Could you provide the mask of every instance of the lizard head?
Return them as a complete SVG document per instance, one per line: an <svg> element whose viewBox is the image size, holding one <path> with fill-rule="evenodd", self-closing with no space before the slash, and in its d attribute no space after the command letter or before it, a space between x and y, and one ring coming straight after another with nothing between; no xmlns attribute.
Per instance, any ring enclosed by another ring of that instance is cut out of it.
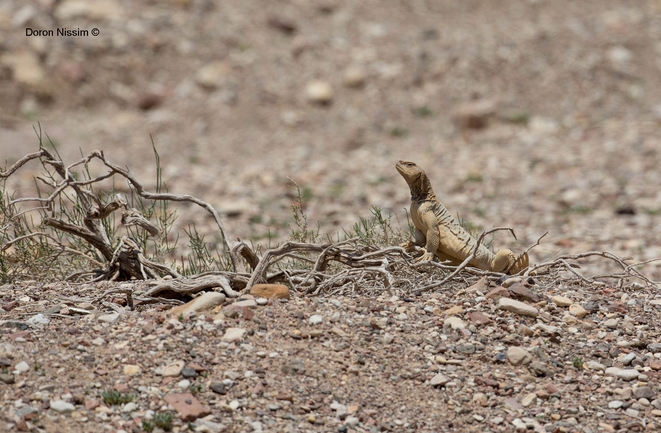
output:
<svg viewBox="0 0 661 433"><path fill-rule="evenodd" d="M411 161L400 160L396 165L396 169L405 180L409 186L411 193L412 199L420 199L433 197L433 191L424 170Z"/></svg>
<svg viewBox="0 0 661 433"><path fill-rule="evenodd" d="M414 184L424 175L424 171L418 166L414 162L401 160L395 165L397 170L410 186Z"/></svg>

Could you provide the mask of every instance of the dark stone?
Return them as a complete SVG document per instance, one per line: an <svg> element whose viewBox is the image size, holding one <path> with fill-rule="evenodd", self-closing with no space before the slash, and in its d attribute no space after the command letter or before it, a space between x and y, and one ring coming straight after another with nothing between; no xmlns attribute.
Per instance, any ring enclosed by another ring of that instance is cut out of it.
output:
<svg viewBox="0 0 661 433"><path fill-rule="evenodd" d="M197 376L197 372L194 369L187 366L183 368L181 372L181 375L186 378L193 378Z"/></svg>

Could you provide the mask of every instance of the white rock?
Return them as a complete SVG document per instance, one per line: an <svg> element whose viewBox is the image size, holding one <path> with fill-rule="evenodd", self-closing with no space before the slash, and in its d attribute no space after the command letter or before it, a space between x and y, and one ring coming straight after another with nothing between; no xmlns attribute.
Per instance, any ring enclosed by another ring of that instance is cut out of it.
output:
<svg viewBox="0 0 661 433"><path fill-rule="evenodd" d="M529 393L521 400L521 404L525 407L528 407L537 401L537 395L534 393Z"/></svg>
<svg viewBox="0 0 661 433"><path fill-rule="evenodd" d="M138 404L134 402L129 402L124 405L121 412L128 413L135 411L139 408Z"/></svg>
<svg viewBox="0 0 661 433"><path fill-rule="evenodd" d="M525 303L508 298L500 297L498 304L498 308L503 310L512 312L520 315L533 317L537 317L539 313L537 309Z"/></svg>
<svg viewBox="0 0 661 433"><path fill-rule="evenodd" d="M567 307L571 305L572 305L572 300L564 296L552 296L551 301L556 305L562 307Z"/></svg>
<svg viewBox="0 0 661 433"><path fill-rule="evenodd" d="M622 407L624 403L622 401L618 400L613 400L608 403L608 407L612 409L617 409Z"/></svg>
<svg viewBox="0 0 661 433"><path fill-rule="evenodd" d="M387 345L387 344L391 344L394 340L394 336L393 335L389 333L385 333L383 337L383 343Z"/></svg>
<svg viewBox="0 0 661 433"><path fill-rule="evenodd" d="M224 335L220 340L229 343L242 340L246 332L246 330L242 328L227 328Z"/></svg>
<svg viewBox="0 0 661 433"><path fill-rule="evenodd" d="M312 326L313 325L319 324L323 322L323 317L320 315L313 315L309 318L309 322Z"/></svg>
<svg viewBox="0 0 661 433"><path fill-rule="evenodd" d="M205 65L196 72L195 77L195 82L201 86L210 89L215 89L223 86L227 83L230 72L230 68L223 62L218 61Z"/></svg>
<svg viewBox="0 0 661 433"><path fill-rule="evenodd" d="M614 319L609 319L601 323L604 325L604 326L610 329L616 329L618 326L618 320L613 318Z"/></svg>
<svg viewBox="0 0 661 433"><path fill-rule="evenodd" d="M356 427L359 423L360 422L359 418L352 416L350 416L346 418L344 424L349 427Z"/></svg>
<svg viewBox="0 0 661 433"><path fill-rule="evenodd" d="M186 379L179 381L177 385L180 389L185 390L189 388L191 384L192 383L188 380Z"/></svg>
<svg viewBox="0 0 661 433"><path fill-rule="evenodd" d="M333 91L330 83L323 81L312 81L307 84L305 91L306 96L309 102L321 104L326 104L331 102L333 97Z"/></svg>
<svg viewBox="0 0 661 433"><path fill-rule="evenodd" d="M466 326L464 322L460 318L455 316L452 316L444 320L444 327L451 327L451 329L464 329Z"/></svg>
<svg viewBox="0 0 661 433"><path fill-rule="evenodd" d="M101 322L111 323L116 322L120 315L120 313L111 313L113 314L108 314L97 316L97 320Z"/></svg>
<svg viewBox="0 0 661 433"><path fill-rule="evenodd" d="M586 365L590 370L605 371L606 367L602 364L599 363L595 361L588 361Z"/></svg>
<svg viewBox="0 0 661 433"><path fill-rule="evenodd" d="M51 323L49 322L51 321L42 314L40 313L36 315L27 320L28 323L35 325L45 325Z"/></svg>
<svg viewBox="0 0 661 433"><path fill-rule="evenodd" d="M508 361L514 366L525 365L529 364L532 360L532 355L525 349L518 346L511 346L508 350L506 356Z"/></svg>
<svg viewBox="0 0 661 433"><path fill-rule="evenodd" d="M182 370L185 365L185 361L181 360L177 360L161 368L156 370L156 374L168 377L175 377L179 376Z"/></svg>
<svg viewBox="0 0 661 433"><path fill-rule="evenodd" d="M15 370L21 373L22 373L26 372L30 370L30 367L28 363L24 361L22 361L15 366Z"/></svg>
<svg viewBox="0 0 661 433"><path fill-rule="evenodd" d="M430 384L433 386L442 386L446 385L449 381L449 378L448 378L442 374L437 374L430 380Z"/></svg>
<svg viewBox="0 0 661 433"><path fill-rule="evenodd" d="M620 371L616 373L617 377L626 381L630 381L635 379L639 377L640 373L637 370L633 369L621 369Z"/></svg>
<svg viewBox="0 0 661 433"><path fill-rule="evenodd" d="M74 411L75 410L75 406L73 404L66 402L62 400L57 400L55 401L51 401L50 404L50 408L58 412L63 413L69 413Z"/></svg>

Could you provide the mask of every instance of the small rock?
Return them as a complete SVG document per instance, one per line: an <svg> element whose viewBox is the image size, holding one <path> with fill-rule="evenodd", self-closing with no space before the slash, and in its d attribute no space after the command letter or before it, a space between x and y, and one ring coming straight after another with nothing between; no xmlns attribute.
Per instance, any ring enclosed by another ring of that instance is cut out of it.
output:
<svg viewBox="0 0 661 433"><path fill-rule="evenodd" d="M228 80L231 70L224 62L213 62L202 67L195 73L195 82L202 87L213 90L227 85L229 80Z"/></svg>
<svg viewBox="0 0 661 433"><path fill-rule="evenodd" d="M528 393L521 401L521 403L523 407L527 407L533 404L537 400L537 396L536 393Z"/></svg>
<svg viewBox="0 0 661 433"><path fill-rule="evenodd" d="M655 395L655 393L651 387L649 386L643 386L637 388L633 391L635 398L638 399L644 398L649 400L654 399Z"/></svg>
<svg viewBox="0 0 661 433"><path fill-rule="evenodd" d="M579 304L571 304L569 307L569 313L574 316L578 318L582 318L586 316L588 312Z"/></svg>
<svg viewBox="0 0 661 433"><path fill-rule="evenodd" d="M454 330L459 329L465 329L465 324L459 317L453 316L446 319L445 318L444 324L444 328L449 327Z"/></svg>
<svg viewBox="0 0 661 433"><path fill-rule="evenodd" d="M221 340L222 341L230 343L242 340L246 332L246 330L242 328L227 328Z"/></svg>
<svg viewBox="0 0 661 433"><path fill-rule="evenodd" d="M360 419L354 416L349 416L345 419L344 423L346 426L351 427L355 427L359 424L360 420Z"/></svg>
<svg viewBox="0 0 661 433"><path fill-rule="evenodd" d="M630 381L636 379L640 374L637 370L633 369L622 369L615 367L610 367L605 369L605 374L617 377L626 381Z"/></svg>
<svg viewBox="0 0 661 433"><path fill-rule="evenodd" d="M305 91L308 102L324 105L331 104L333 97L333 91L330 83L323 81L312 81L307 84Z"/></svg>
<svg viewBox="0 0 661 433"><path fill-rule="evenodd" d="M448 378L442 374L436 374L430 381L430 385L434 387L443 386L444 386L449 382L449 378Z"/></svg>
<svg viewBox="0 0 661 433"><path fill-rule="evenodd" d="M619 400L613 400L608 403L608 407L611 409L617 409L621 408L624 404L624 402Z"/></svg>
<svg viewBox="0 0 661 433"><path fill-rule="evenodd" d="M123 372L126 375L136 375L140 373L141 369L139 365L135 365L127 364L129 365L124 365Z"/></svg>
<svg viewBox="0 0 661 433"><path fill-rule="evenodd" d="M130 413L136 411L139 407L137 403L133 402L128 402L130 403L126 403L122 408L122 412L125 413Z"/></svg>
<svg viewBox="0 0 661 433"><path fill-rule="evenodd" d="M17 371L21 373L22 373L26 372L30 370L30 367L28 363L24 361L19 362L14 368Z"/></svg>
<svg viewBox="0 0 661 433"><path fill-rule="evenodd" d="M205 311L213 308L224 303L226 298L224 294L217 292L206 292L200 296L199 296L185 304L177 306L169 310L167 313L175 317L179 317L181 315L185 316L194 312Z"/></svg>
<svg viewBox="0 0 661 433"><path fill-rule="evenodd" d="M320 315L313 315L309 318L309 322L312 326L313 325L321 324L323 321L323 317Z"/></svg>
<svg viewBox="0 0 661 433"><path fill-rule="evenodd" d="M586 365L591 370L601 371L605 371L606 367L602 364L594 361L588 361Z"/></svg>
<svg viewBox="0 0 661 433"><path fill-rule="evenodd" d="M183 421L193 421L198 418L211 414L211 410L203 405L190 393L182 393L180 394L169 394L164 397L164 401L174 408L179 414Z"/></svg>
<svg viewBox="0 0 661 433"><path fill-rule="evenodd" d="M6 373L0 373L0 382L2 382L6 384L13 384L15 381L14 375Z"/></svg>
<svg viewBox="0 0 661 433"><path fill-rule="evenodd" d="M367 77L367 72L360 66L354 65L346 68L344 72L343 78L345 86L355 88L360 87L364 85Z"/></svg>
<svg viewBox="0 0 661 433"><path fill-rule="evenodd" d="M525 302L537 303L543 300L542 296L532 291L526 287L521 283L517 282L510 287L508 289L512 298Z"/></svg>
<svg viewBox="0 0 661 433"><path fill-rule="evenodd" d="M27 322L28 323L35 325L46 325L50 323L50 319L46 318L43 314L40 313L28 319Z"/></svg>
<svg viewBox="0 0 661 433"><path fill-rule="evenodd" d="M214 392L218 394L225 395L231 387L233 385L233 381L229 380L226 380L222 382L212 382L209 386L210 389Z"/></svg>
<svg viewBox="0 0 661 433"><path fill-rule="evenodd" d="M288 287L284 285L278 284L256 284L251 288L250 292L253 296L263 298L269 298L290 299L290 293Z"/></svg>
<svg viewBox="0 0 661 433"><path fill-rule="evenodd" d="M491 319L485 314L481 312L477 311L472 311L467 313L467 315L471 322L478 325L483 325L487 324L491 322Z"/></svg>
<svg viewBox="0 0 661 433"><path fill-rule="evenodd" d="M526 350L518 346L511 346L507 352L507 359L513 366L525 365L529 364L532 360L532 355Z"/></svg>
<svg viewBox="0 0 661 433"><path fill-rule="evenodd" d="M393 335L389 333L385 333L383 336L383 343L387 345L392 343L394 341L394 337Z"/></svg>
<svg viewBox="0 0 661 433"><path fill-rule="evenodd" d="M497 300L503 297L509 298L510 296L510 292L505 288L500 286L495 288L488 292L485 296L488 299L492 299Z"/></svg>
<svg viewBox="0 0 661 433"><path fill-rule="evenodd" d="M603 322L603 325L608 328L611 329L617 329L618 325L618 320L613 318L614 319L609 319Z"/></svg>
<svg viewBox="0 0 661 433"><path fill-rule="evenodd" d="M533 317L537 317L539 313L537 309L525 303L508 298L501 297L498 304L498 308L503 310L512 312L520 315Z"/></svg>
<svg viewBox="0 0 661 433"><path fill-rule="evenodd" d="M157 373L165 377L176 377L180 375L182 370L185 365L185 361L181 360L177 360L169 364L157 371Z"/></svg>
<svg viewBox="0 0 661 433"><path fill-rule="evenodd" d="M116 322L120 315L120 313L112 313L110 314L99 315L97 318L98 321L107 323L111 323Z"/></svg>
<svg viewBox="0 0 661 433"><path fill-rule="evenodd" d="M568 307L572 305L573 303L570 299L564 296L552 296L551 300L556 306L563 307Z"/></svg>
<svg viewBox="0 0 661 433"><path fill-rule="evenodd" d="M445 315L450 316L457 315L463 313L463 307L459 305L457 305L448 309L443 312Z"/></svg>
<svg viewBox="0 0 661 433"><path fill-rule="evenodd" d="M184 379L177 383L177 387L183 390L185 390L189 388L191 384L190 380Z"/></svg>
<svg viewBox="0 0 661 433"><path fill-rule="evenodd" d="M197 376L197 372L195 369L188 366L186 367L184 367L181 371L181 375L186 378L193 378Z"/></svg>
<svg viewBox="0 0 661 433"><path fill-rule="evenodd" d="M462 104L456 108L454 114L454 120L457 126L462 129L478 129L486 127L488 123L488 118L494 114L496 106L495 102L490 100L480 100Z"/></svg>
<svg viewBox="0 0 661 433"><path fill-rule="evenodd" d="M74 411L76 407L72 404L62 400L57 400L55 401L51 401L50 404L50 409L52 409L58 412L63 413L70 413Z"/></svg>

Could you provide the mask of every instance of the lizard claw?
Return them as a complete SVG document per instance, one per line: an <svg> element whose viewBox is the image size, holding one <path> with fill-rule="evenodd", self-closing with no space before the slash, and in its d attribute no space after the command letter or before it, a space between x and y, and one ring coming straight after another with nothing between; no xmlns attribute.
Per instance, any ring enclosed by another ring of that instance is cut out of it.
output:
<svg viewBox="0 0 661 433"><path fill-rule="evenodd" d="M419 262L432 261L434 258L434 254L429 252L425 251L423 255L415 260L415 261L419 263Z"/></svg>

